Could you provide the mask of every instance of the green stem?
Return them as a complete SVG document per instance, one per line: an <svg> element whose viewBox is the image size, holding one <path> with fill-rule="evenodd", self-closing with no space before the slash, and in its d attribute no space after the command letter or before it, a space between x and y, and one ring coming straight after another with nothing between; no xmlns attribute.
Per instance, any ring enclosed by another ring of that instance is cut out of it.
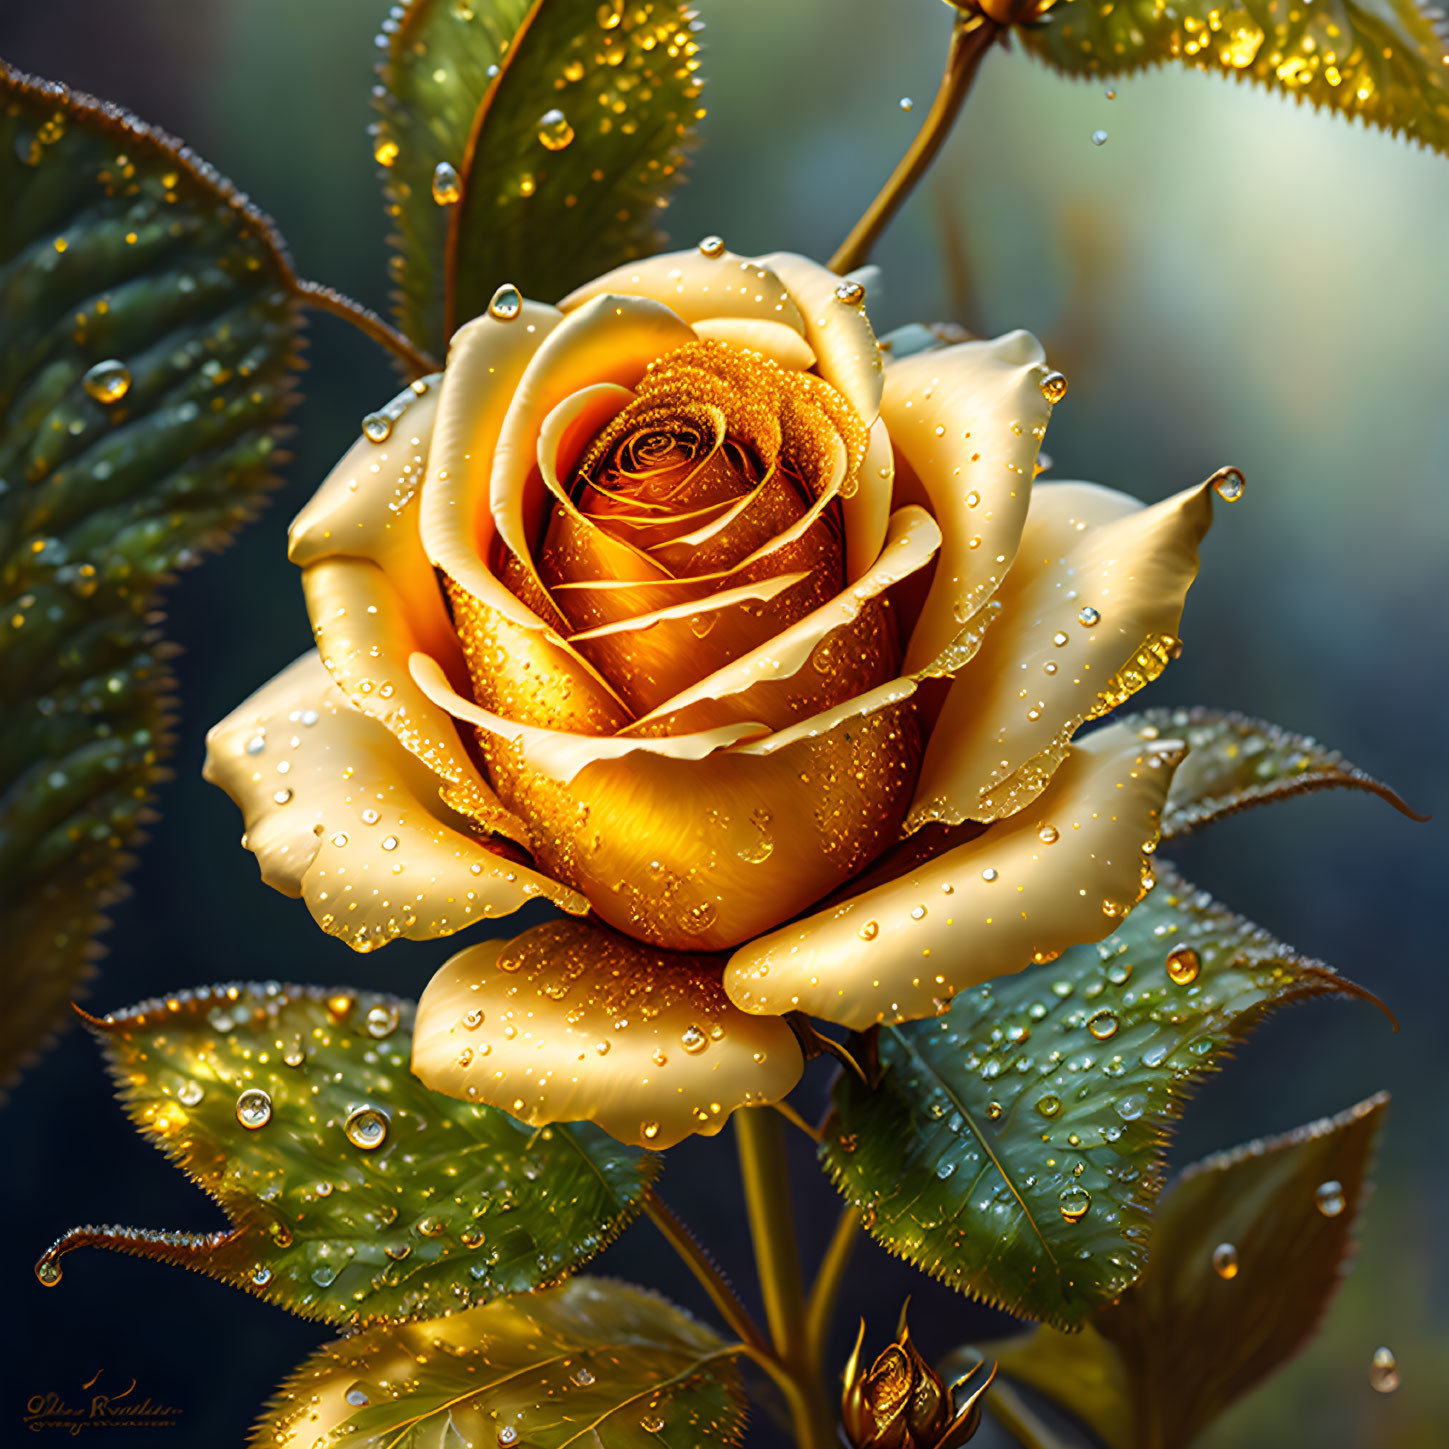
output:
<svg viewBox="0 0 1449 1449"><path fill-rule="evenodd" d="M319 283L295 279L292 292L304 307L328 312L348 322L381 346L393 353L404 365L414 380L439 370L440 364L428 354L419 350L405 337L374 312L334 289Z"/></svg>
<svg viewBox="0 0 1449 1449"><path fill-rule="evenodd" d="M836 1300L861 1228L860 1216L855 1207L847 1203L842 1209L811 1290L807 1306L807 1341L811 1361L819 1373L824 1371Z"/></svg>
<svg viewBox="0 0 1449 1449"><path fill-rule="evenodd" d="M864 264L876 242L929 167L951 130L983 58L1003 31L1002 25L984 15L960 16L954 26L944 74L934 101L912 144L872 203L827 265L837 273L848 272Z"/></svg>
<svg viewBox="0 0 1449 1449"><path fill-rule="evenodd" d="M766 1315L776 1356L786 1373L779 1381L791 1413L798 1449L836 1449L836 1420L817 1369L810 1356L806 1309L789 1184L783 1119L768 1107L740 1109L734 1119L746 1206Z"/></svg>
<svg viewBox="0 0 1449 1449"><path fill-rule="evenodd" d="M1061 1440L1034 1412L1016 1391L997 1376L984 1401L985 1409L1026 1449L1066 1449Z"/></svg>

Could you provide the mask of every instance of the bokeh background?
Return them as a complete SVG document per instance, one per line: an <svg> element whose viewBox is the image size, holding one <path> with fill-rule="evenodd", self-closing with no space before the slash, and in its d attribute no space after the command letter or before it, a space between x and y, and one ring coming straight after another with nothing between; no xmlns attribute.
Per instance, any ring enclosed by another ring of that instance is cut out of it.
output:
<svg viewBox="0 0 1449 1449"><path fill-rule="evenodd" d="M1156 499L1232 462L1248 475L1246 500L1221 510L1185 620L1185 654L1149 698L1237 707L1318 735L1443 819L1446 813L1449 382L1449 161L1218 78L1170 70L1103 86L1062 81L1017 55L993 55L939 164L878 250L886 282L871 311L880 328L915 319L1035 330L1072 384L1046 438L1056 477L1089 477ZM1385 1086L1395 1098L1356 1268L1318 1340L1289 1370L1222 1420L1213 1445L1428 1448L1449 1439L1449 1134L1446 1130L1445 828L1412 825L1368 796L1318 796L1228 821L1181 853L1189 875L1277 933L1374 988L1400 1014L1400 1033L1362 1003L1313 1003L1270 1021L1190 1108L1172 1151L1179 1162L1340 1109ZM90 1042L73 1031L24 1080L4 1108L0 1280L8 1319L0 1441L19 1442L24 1399L43 1388L73 1389L99 1367L184 1410L176 1430L108 1431L110 1444L238 1444L271 1389L328 1333L199 1276L106 1254L76 1255L57 1291L39 1286L30 1265L58 1231L82 1221L211 1230L221 1214L124 1123ZM297 578L283 556L286 522L394 385L387 360L340 323L315 319L287 489L237 543L171 592L169 633L181 643L181 750L130 898L118 911L92 998L101 1011L170 989L239 977L276 977L416 992L451 948L403 943L364 959L316 931L303 907L261 886L231 803L199 780L205 728L310 642ZM303 273L385 307L381 208L366 133L379 0L0 0L0 56L121 103L185 138L275 216ZM940 0L699 0L708 27L706 138L669 222L682 244L716 231L740 252L786 247L828 256L908 142L935 89L950 19ZM864 1245L845 1298L882 1342L908 1290L917 1337L934 1354L1007 1325ZM729 1136L672 1152L661 1190L753 1293ZM709 1307L644 1224L629 1231L599 1266L659 1284L699 1312ZM836 1202L805 1151L797 1162L807 1257L824 1247ZM1389 1397L1370 1390L1369 1355L1382 1342L1397 1353L1403 1386ZM759 1413L747 1442L786 1442Z"/></svg>

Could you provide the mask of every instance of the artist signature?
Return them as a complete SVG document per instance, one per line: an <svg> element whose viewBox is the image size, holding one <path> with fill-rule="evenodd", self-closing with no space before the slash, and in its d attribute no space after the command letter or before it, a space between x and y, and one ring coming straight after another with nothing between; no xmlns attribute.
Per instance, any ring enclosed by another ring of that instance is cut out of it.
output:
<svg viewBox="0 0 1449 1449"><path fill-rule="evenodd" d="M57 1391L34 1394L27 1400L23 1422L29 1430L62 1429L75 1436L85 1429L98 1427L173 1428L181 1417L179 1409L153 1400L149 1395L137 1395L137 1380L133 1377L121 1387L125 1380L119 1377L113 1385L101 1385L104 1369L80 1386L80 1397L73 1402Z"/></svg>

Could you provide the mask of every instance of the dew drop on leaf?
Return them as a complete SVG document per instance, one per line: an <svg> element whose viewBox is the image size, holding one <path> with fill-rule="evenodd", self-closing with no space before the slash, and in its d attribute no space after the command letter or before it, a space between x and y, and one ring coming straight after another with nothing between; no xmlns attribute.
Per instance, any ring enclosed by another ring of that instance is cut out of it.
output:
<svg viewBox="0 0 1449 1449"><path fill-rule="evenodd" d="M453 206L461 199L462 193L461 179L455 167L446 160L438 163L434 170L431 183L431 191L434 202L440 206Z"/></svg>
<svg viewBox="0 0 1449 1449"><path fill-rule="evenodd" d="M84 373L82 381L86 393L94 400L103 404L113 404L124 398L131 387L132 377L127 367L117 359L106 359L95 364Z"/></svg>
<svg viewBox="0 0 1449 1449"><path fill-rule="evenodd" d="M1058 1198L1061 1215L1068 1223L1076 1223L1085 1216L1091 1205L1091 1196L1088 1190L1075 1182L1062 1189Z"/></svg>
<svg viewBox="0 0 1449 1449"><path fill-rule="evenodd" d="M1097 146L1101 146L1105 144L1108 138L1108 133L1103 129L1099 129L1092 132L1091 139L1093 144Z"/></svg>
<svg viewBox="0 0 1449 1449"><path fill-rule="evenodd" d="M538 139L549 151L561 151L571 144L575 137L575 132L563 111L556 108L547 111L540 119L538 129Z"/></svg>
<svg viewBox="0 0 1449 1449"><path fill-rule="evenodd" d="M349 1141L360 1149L370 1151L379 1148L387 1138L389 1125L387 1115L379 1109L372 1107L362 1107L351 1113L345 1121L344 1130Z"/></svg>
<svg viewBox="0 0 1449 1449"><path fill-rule="evenodd" d="M1237 1276L1239 1269L1239 1261L1236 1247L1231 1243L1223 1242L1214 1249L1212 1256L1212 1265L1217 1274L1225 1280L1231 1280Z"/></svg>
<svg viewBox="0 0 1449 1449"><path fill-rule="evenodd" d="M1166 969L1170 980L1176 985L1185 986L1192 984L1197 979L1200 969L1200 961L1196 952L1190 947L1182 946L1173 949L1166 957Z"/></svg>
<svg viewBox="0 0 1449 1449"><path fill-rule="evenodd" d="M238 1096L236 1104L236 1116L239 1123L249 1130L257 1130L267 1125L272 1116L272 1099L266 1091L258 1088L252 1088L244 1091Z"/></svg>
<svg viewBox="0 0 1449 1449"><path fill-rule="evenodd" d="M1342 1213L1346 1204L1345 1195L1341 1183L1336 1180L1327 1180L1319 1185L1315 1193L1315 1201L1319 1212L1324 1216L1330 1218L1336 1217Z"/></svg>
<svg viewBox="0 0 1449 1449"><path fill-rule="evenodd" d="M1396 1358L1392 1350L1386 1346L1380 1346L1373 1352L1370 1369L1370 1382L1375 1391L1386 1394L1393 1392L1398 1388L1400 1382Z"/></svg>

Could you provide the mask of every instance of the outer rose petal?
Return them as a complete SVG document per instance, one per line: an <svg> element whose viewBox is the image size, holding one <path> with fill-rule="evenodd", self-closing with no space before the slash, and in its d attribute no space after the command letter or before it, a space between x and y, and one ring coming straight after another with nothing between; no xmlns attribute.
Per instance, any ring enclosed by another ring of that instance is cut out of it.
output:
<svg viewBox="0 0 1449 1449"><path fill-rule="evenodd" d="M575 893L493 849L437 798L438 781L397 743L385 727L348 704L316 654L308 652L209 732L205 777L225 789L244 812L248 846L257 854L264 881L287 894L303 896L319 925L364 951L401 935L421 940L450 934L480 919L508 914L541 895L576 913L588 908Z"/></svg>
<svg viewBox="0 0 1449 1449"><path fill-rule="evenodd" d="M863 893L745 946L731 956L723 981L731 1000L746 1011L773 1015L797 1009L859 1031L877 1022L909 1020L939 1014L957 991L1054 957L1071 945L1102 939L1144 891L1147 850L1156 843L1161 805L1184 747L1178 742L1144 741L1123 726L1111 726L1078 743L1033 808Z"/></svg>
<svg viewBox="0 0 1449 1449"><path fill-rule="evenodd" d="M714 1135L737 1107L778 1101L796 1085L804 1066L797 1039L784 1020L747 1015L731 1005L719 983L719 959L663 952L586 922L553 921L511 940L471 946L442 966L418 1002L412 1068L425 1084L448 1095L498 1106L533 1125L588 1119L627 1143L666 1149L691 1133Z"/></svg>
<svg viewBox="0 0 1449 1449"><path fill-rule="evenodd" d="M1108 711L1162 672L1179 623L1186 593L1197 571L1197 547L1212 519L1212 488L1206 483L1151 507L1091 484L1056 483L1037 486L1017 563L998 597L1003 611L974 660L956 676L931 736L907 829L935 821L992 820L1023 808L1044 787L1080 724ZM1096 623L1084 623L1084 608L1098 613Z"/></svg>
<svg viewBox="0 0 1449 1449"><path fill-rule="evenodd" d="M944 532L936 573L907 648L906 670L920 670L948 647L957 633L983 606L1011 568L1027 513L1036 456L1051 406L1040 389L1045 357L1037 340L1022 330L988 342L969 342L903 359L887 369L882 412L897 454L896 503L925 502Z"/></svg>

